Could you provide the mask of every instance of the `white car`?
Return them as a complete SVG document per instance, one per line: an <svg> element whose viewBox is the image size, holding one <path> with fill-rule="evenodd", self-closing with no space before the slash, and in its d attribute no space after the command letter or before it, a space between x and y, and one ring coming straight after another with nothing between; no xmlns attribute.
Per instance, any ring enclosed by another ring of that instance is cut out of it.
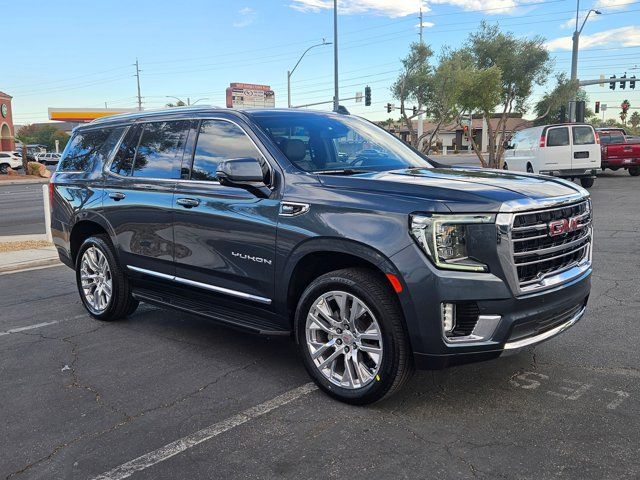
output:
<svg viewBox="0 0 640 480"><path fill-rule="evenodd" d="M15 152L6 151L4 152L0 152L0 174L6 174L9 167L13 169L21 169L23 165L22 164L22 157Z"/></svg>
<svg viewBox="0 0 640 480"><path fill-rule="evenodd" d="M544 174L564 178L574 179L578 178L583 187L588 188L592 186L595 178L601 167L601 152L598 137L592 126L587 124L557 124L529 128L517 132L505 145L504 168L508 170Z"/></svg>
<svg viewBox="0 0 640 480"><path fill-rule="evenodd" d="M35 156L37 162L42 163L46 165L51 164L57 164L61 158L61 154L57 153L40 153Z"/></svg>

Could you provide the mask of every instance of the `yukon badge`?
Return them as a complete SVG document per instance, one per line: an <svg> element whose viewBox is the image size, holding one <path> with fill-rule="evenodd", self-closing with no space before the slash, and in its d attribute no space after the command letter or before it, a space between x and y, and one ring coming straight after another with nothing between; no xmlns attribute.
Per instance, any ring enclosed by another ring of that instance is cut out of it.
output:
<svg viewBox="0 0 640 480"><path fill-rule="evenodd" d="M244 260L248 260L253 262L265 264L270 265L272 264L272 260L270 260L263 258L249 255L233 251L232 250L232 255L239 258Z"/></svg>

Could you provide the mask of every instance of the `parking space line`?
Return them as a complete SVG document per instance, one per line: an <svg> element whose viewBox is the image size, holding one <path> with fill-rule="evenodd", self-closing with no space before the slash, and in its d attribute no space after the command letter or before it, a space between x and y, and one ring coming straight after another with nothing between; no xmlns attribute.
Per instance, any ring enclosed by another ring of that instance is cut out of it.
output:
<svg viewBox="0 0 640 480"><path fill-rule="evenodd" d="M88 317L85 313L81 315L79 315L61 320L56 320L48 322L44 322L36 324L20 327L13 328L5 331L0 331L0 336L9 335L39 328L60 323L65 321Z"/></svg>
<svg viewBox="0 0 640 480"><path fill-rule="evenodd" d="M242 412L168 444L121 465L92 479L93 480L119 480L127 478L136 472L144 470L230 430L258 417L262 416L299 398L318 389L316 385L310 382Z"/></svg>

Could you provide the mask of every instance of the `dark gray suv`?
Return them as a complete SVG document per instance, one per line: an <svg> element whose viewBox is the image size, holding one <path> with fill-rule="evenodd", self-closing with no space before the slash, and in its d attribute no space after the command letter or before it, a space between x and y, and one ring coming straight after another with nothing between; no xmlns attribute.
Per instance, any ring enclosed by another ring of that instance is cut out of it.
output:
<svg viewBox="0 0 640 480"><path fill-rule="evenodd" d="M94 319L115 320L133 314L140 300L204 316L255 333L294 336L306 369L324 391L340 400L360 404L376 401L396 391L416 368L437 368L493 358L548 339L573 325L584 313L590 290L592 215L588 192L567 181L527 174L469 168L447 168L433 162L371 122L349 115L290 110L239 110L190 108L122 115L101 119L76 129L51 180L52 230L61 260L75 270L81 300Z"/></svg>

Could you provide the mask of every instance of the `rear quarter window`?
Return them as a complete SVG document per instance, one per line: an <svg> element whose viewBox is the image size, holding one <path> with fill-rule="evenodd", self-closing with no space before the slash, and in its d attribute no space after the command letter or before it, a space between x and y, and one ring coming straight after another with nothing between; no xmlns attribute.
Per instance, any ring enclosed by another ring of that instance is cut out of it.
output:
<svg viewBox="0 0 640 480"><path fill-rule="evenodd" d="M573 126L573 145L584 145L595 144L595 137L594 132L592 128L588 126Z"/></svg>
<svg viewBox="0 0 640 480"><path fill-rule="evenodd" d="M91 171L97 163L103 164L108 158L118 142L124 131L124 127L114 127L108 128L77 132L73 136L66 147L59 164L58 171L80 171L84 172Z"/></svg>

